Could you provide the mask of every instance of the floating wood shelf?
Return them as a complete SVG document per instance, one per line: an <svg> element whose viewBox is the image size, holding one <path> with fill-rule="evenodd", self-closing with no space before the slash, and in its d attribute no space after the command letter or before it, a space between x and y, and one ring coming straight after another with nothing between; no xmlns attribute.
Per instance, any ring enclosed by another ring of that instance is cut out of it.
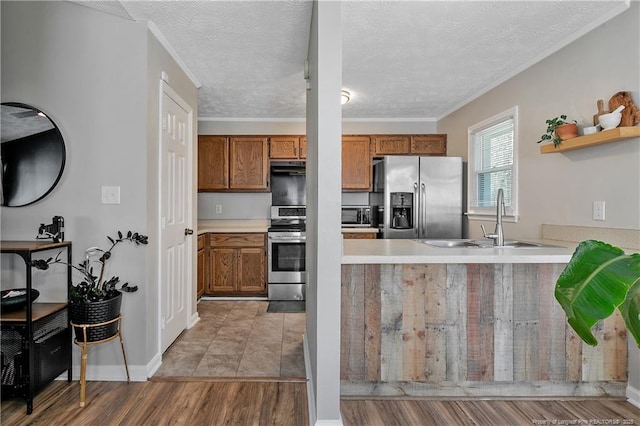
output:
<svg viewBox="0 0 640 426"><path fill-rule="evenodd" d="M640 127L619 127L617 128L603 131L593 134L578 137L563 141L557 148L552 144L545 145L540 148L541 154L556 153L579 149L617 141L632 138L640 137Z"/></svg>

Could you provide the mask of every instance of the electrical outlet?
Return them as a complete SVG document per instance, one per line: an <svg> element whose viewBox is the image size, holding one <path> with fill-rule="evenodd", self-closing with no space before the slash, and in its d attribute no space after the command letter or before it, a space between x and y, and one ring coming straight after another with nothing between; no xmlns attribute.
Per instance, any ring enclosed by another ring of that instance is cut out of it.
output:
<svg viewBox="0 0 640 426"><path fill-rule="evenodd" d="M216 204L215 209L216 214L222 214L222 205L220 204Z"/></svg>
<svg viewBox="0 0 640 426"><path fill-rule="evenodd" d="M102 204L120 204L120 186L102 186L101 191L101 196Z"/></svg>
<svg viewBox="0 0 640 426"><path fill-rule="evenodd" d="M605 221L605 202L603 201L594 201L593 204L593 220Z"/></svg>

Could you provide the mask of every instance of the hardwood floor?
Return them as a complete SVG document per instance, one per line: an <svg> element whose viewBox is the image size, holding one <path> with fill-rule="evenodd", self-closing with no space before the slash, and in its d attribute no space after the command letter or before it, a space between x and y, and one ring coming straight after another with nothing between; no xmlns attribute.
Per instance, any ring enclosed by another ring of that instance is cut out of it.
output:
<svg viewBox="0 0 640 426"><path fill-rule="evenodd" d="M308 426L308 411L304 371L288 375L285 361L302 356L300 334L304 328L304 317L297 314L264 317L266 312L260 304L250 308L249 321L238 305L204 304L199 307L202 319L199 327L182 336L182 344L187 345L166 359L163 372L146 382L87 382L87 404L83 409L78 406L79 382L54 381L35 397L33 414L26 416L26 405L22 399L2 400L0 425L91 425L253 425ZM640 409L620 398L526 400L432 399L362 399L349 397L342 399L340 405L343 424L347 426L510 425L640 425ZM255 351L247 344L251 340L258 342L281 342L280 346L265 353L252 363L264 370L251 370L251 377L240 377L250 370L248 362L245 372L240 366L245 355ZM205 356L228 350L228 355L242 354L230 372L219 375L219 367ZM194 356L186 357L188 346Z"/></svg>
<svg viewBox="0 0 640 426"><path fill-rule="evenodd" d="M262 381L237 378L230 381L212 378L192 377L162 382L153 381L132 383L116 382L89 382L87 388L87 404L83 409L78 406L79 387L78 382L55 381L36 396L33 413L27 416L25 402L17 398L1 402L1 425L23 425L32 424L55 425L220 425L224 424L251 425L303 426L308 425L306 382L286 382ZM454 425L640 425L640 409L620 398L612 398L529 400L477 400L366 399L343 398L340 405L344 426L405 426Z"/></svg>
<svg viewBox="0 0 640 426"><path fill-rule="evenodd" d="M226 424L241 425L284 425L299 426L308 424L306 392L306 383L241 381L227 382L199 380L201 381L143 382L126 383L122 382L89 382L87 388L87 405L83 408L78 407L79 387L78 382L55 381L36 396L32 415L26 415L26 404L20 398L2 402L1 424L5 426L34 424L53 425L218 425Z"/></svg>

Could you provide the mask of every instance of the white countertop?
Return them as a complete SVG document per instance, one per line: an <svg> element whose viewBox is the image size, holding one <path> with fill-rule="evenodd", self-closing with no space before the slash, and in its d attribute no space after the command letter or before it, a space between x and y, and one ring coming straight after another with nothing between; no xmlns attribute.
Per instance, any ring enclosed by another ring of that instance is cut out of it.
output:
<svg viewBox="0 0 640 426"><path fill-rule="evenodd" d="M240 220L198 220L198 235L209 232L218 233L266 233L268 228L270 225L270 220L266 219L259 219L251 220L244 219Z"/></svg>
<svg viewBox="0 0 640 426"><path fill-rule="evenodd" d="M342 264L392 264L455 263L568 263L575 248L575 243L566 243L565 247L525 248L510 248L506 247L486 248L440 248L431 246L411 240L403 239L379 239L373 240L343 239L343 249ZM562 245L557 241L526 240L549 244Z"/></svg>

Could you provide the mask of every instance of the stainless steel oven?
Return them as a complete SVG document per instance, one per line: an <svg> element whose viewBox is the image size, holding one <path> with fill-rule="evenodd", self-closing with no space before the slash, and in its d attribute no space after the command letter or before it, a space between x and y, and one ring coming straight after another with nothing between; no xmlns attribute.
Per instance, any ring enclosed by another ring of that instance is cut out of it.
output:
<svg viewBox="0 0 640 426"><path fill-rule="evenodd" d="M268 296L270 300L305 300L305 281L306 267L305 249L306 237L305 230L306 208L302 206L271 206L271 225L268 231Z"/></svg>

